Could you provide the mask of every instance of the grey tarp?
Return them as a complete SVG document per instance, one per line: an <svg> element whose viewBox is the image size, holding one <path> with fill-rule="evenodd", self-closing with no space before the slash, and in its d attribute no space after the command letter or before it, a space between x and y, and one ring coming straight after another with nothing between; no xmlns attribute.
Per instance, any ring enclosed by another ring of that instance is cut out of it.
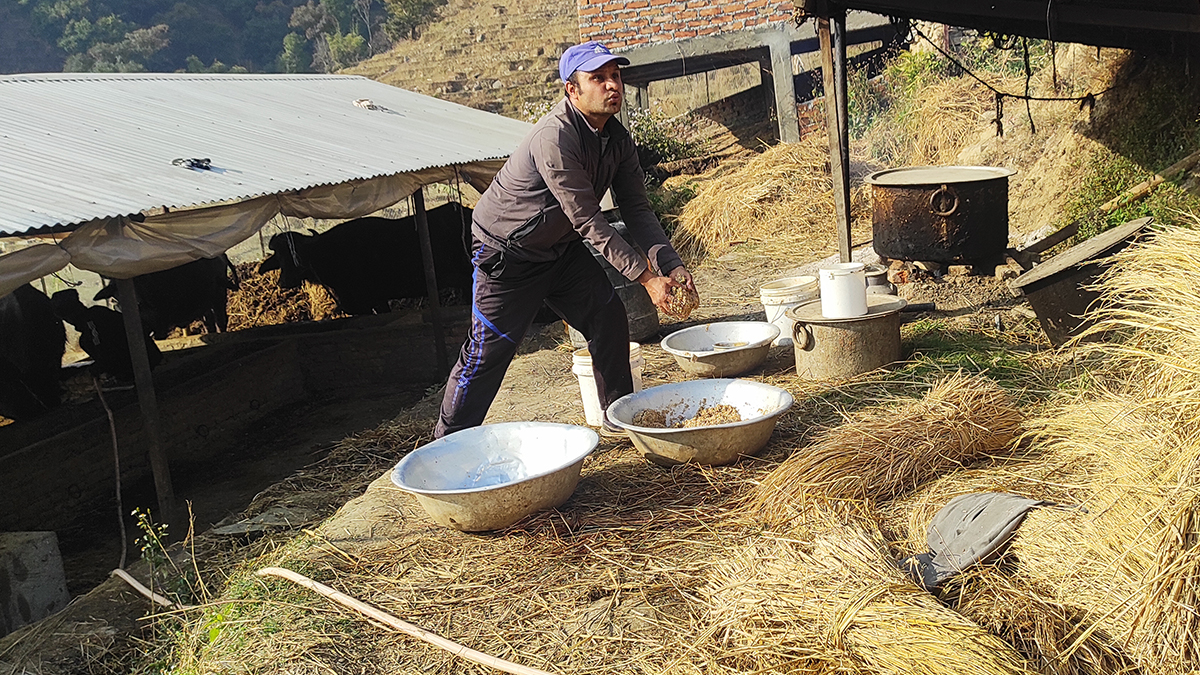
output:
<svg viewBox="0 0 1200 675"><path fill-rule="evenodd" d="M934 590L967 567L993 558L1011 538L1029 510L1046 503L1007 493L993 492L961 495L953 499L935 515L929 527L927 541L931 551L908 558L902 564L925 589Z"/></svg>

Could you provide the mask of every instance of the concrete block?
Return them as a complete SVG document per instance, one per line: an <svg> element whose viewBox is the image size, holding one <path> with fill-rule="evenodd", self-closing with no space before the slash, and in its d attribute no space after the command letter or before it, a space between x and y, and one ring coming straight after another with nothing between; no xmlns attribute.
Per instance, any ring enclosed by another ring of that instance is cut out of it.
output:
<svg viewBox="0 0 1200 675"><path fill-rule="evenodd" d="M40 620L64 608L70 600L55 532L13 532L0 534L0 638L23 626Z"/></svg>

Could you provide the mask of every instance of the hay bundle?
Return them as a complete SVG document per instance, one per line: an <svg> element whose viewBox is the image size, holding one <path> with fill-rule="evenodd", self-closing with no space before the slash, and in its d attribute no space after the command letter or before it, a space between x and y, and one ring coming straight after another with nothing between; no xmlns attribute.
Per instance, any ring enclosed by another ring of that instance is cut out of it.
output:
<svg viewBox="0 0 1200 675"><path fill-rule="evenodd" d="M1195 419L1200 402L1200 321L1200 287L1196 283L1196 270L1200 268L1200 230L1178 227L1156 233L1139 245L1132 246L1112 257L1110 268L1101 279L1102 295L1095 313L1098 320L1086 335L1119 334L1127 339L1089 347L1109 359L1114 381L1135 383L1139 396L1146 399L1159 398L1176 409L1183 420Z"/></svg>
<svg viewBox="0 0 1200 675"><path fill-rule="evenodd" d="M878 531L865 525L833 525L826 523L818 534L760 540L737 551L715 567L709 586L703 589L713 618L733 653L742 657L744 670L789 672L914 673L962 673L967 663L973 673L1031 673L1011 647L962 616L946 608L903 576L896 568Z"/></svg>
<svg viewBox="0 0 1200 675"><path fill-rule="evenodd" d="M1061 601L1075 603L1093 615L1105 629L1125 637L1141 667L1152 672L1179 672L1200 668L1200 500L1200 329L1194 319L1200 311L1200 293L1194 285L1195 270L1200 263L1200 232L1182 228L1166 229L1115 256L1101 283L1102 297L1090 335L1116 339L1086 348L1105 361L1097 379L1112 390L1067 403L1030 427L1047 452L1092 463L1098 467L1080 495L1089 513L1039 515L1024 527L1013 545L1019 552L1023 573L1049 589Z"/></svg>
<svg viewBox="0 0 1200 675"><path fill-rule="evenodd" d="M1008 446L1017 435L1024 417L1007 392L987 378L957 373L938 382L922 400L909 400L896 405L873 407L856 413L847 423L827 431L811 446L796 452L763 480L752 497L750 508L769 524L784 524L805 510L808 501L853 500L888 500L910 491L926 481L977 458L995 453Z"/></svg>
<svg viewBox="0 0 1200 675"><path fill-rule="evenodd" d="M328 290L321 286L305 282L301 289L283 289L278 285L279 270L273 270L259 274L255 263L238 264L239 289L229 294L227 306L228 320L228 330L239 330L261 326L322 319L333 316L336 311L336 301Z"/></svg>
<svg viewBox="0 0 1200 675"><path fill-rule="evenodd" d="M1175 411L1111 393L1102 399L1077 401L1034 423L1043 444L1062 457L1077 457L1097 464L1090 481L1079 489L1085 511L1035 513L1024 523L1013 544L1023 575L1048 591L1055 601L1082 608L1097 625L1129 642L1131 653L1147 672L1183 672L1200 667L1200 622L1196 609L1200 602L1200 435L1194 425L1180 424Z"/></svg>
<svg viewBox="0 0 1200 675"><path fill-rule="evenodd" d="M742 166L714 178L688 203L680 217L674 236L674 246L687 260L697 260L707 255L719 255L731 245L753 239L774 239L795 240L814 237L832 240L834 211L827 142L818 133L798 143L782 143L754 156ZM852 190L852 218L865 218L870 210L864 187L859 183Z"/></svg>
<svg viewBox="0 0 1200 675"><path fill-rule="evenodd" d="M990 566L976 566L964 572L948 584L942 597L950 606L988 631L1002 638L1041 672L1048 675L1082 675L1094 673L1130 672L1135 667L1113 635L1093 627L1082 611L1054 602L1036 591L1024 580Z"/></svg>

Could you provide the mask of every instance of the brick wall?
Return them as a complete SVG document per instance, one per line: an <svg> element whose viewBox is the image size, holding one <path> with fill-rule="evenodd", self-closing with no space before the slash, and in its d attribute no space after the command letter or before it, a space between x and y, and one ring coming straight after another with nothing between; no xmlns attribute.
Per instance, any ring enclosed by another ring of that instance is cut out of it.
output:
<svg viewBox="0 0 1200 675"><path fill-rule="evenodd" d="M791 19L793 12L792 0L730 0L725 2L705 0L578 0L578 9L581 39L601 41L611 48L615 49L755 28Z"/></svg>

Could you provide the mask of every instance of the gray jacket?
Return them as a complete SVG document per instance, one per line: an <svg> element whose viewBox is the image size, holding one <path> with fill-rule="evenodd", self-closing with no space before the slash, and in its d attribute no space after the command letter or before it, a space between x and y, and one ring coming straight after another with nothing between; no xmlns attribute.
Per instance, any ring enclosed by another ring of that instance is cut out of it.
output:
<svg viewBox="0 0 1200 675"><path fill-rule="evenodd" d="M611 186L624 221L635 242L646 251L654 251L657 271L665 274L683 263L671 246L648 202L636 148L631 136L616 118L611 118L598 136L583 117L565 97L544 117L538 121L494 179L474 210L472 231L477 239L517 261L546 262L557 259L571 242L584 238L627 279L635 280L647 269L646 260L614 230L601 212L600 200Z"/></svg>

